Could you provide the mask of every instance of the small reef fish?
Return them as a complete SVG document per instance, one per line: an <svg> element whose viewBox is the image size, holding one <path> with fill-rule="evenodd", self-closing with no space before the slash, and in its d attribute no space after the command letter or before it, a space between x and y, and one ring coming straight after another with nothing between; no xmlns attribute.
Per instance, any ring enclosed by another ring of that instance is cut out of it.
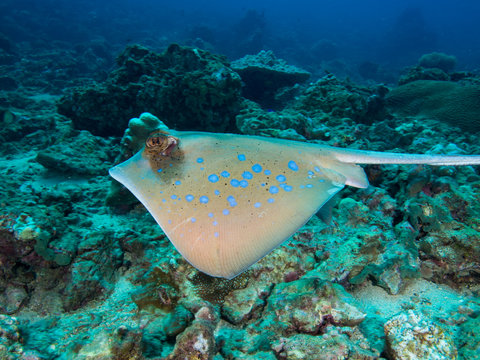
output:
<svg viewBox="0 0 480 360"><path fill-rule="evenodd" d="M346 185L362 188L369 186L365 171L357 164L402 164L465 165L480 164L480 155L454 156L393 153L353 150L272 138L226 134L172 131L157 131L151 134L142 150L126 161L110 169L110 175L125 186L141 201L157 222L175 247L190 264L208 275L230 279L240 274L290 237Z"/></svg>

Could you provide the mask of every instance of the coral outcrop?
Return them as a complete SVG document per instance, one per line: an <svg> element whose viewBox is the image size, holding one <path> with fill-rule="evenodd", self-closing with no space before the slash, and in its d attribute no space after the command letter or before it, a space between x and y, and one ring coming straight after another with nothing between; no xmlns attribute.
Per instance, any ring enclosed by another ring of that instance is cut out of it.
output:
<svg viewBox="0 0 480 360"><path fill-rule="evenodd" d="M310 73L295 66L287 64L284 60L277 59L272 51L262 51L255 55L248 55L232 62L232 69L238 73L245 85L243 90L243 94L246 98L254 101L266 107L278 107L279 103L275 101L275 96L280 89L293 86L298 83L303 83L310 77Z"/></svg>
<svg viewBox="0 0 480 360"><path fill-rule="evenodd" d="M418 62L418 65L424 68L436 68L441 70L447 73L451 72L455 67L457 61L456 57L452 55L448 55L444 53L436 52L431 53L422 55Z"/></svg>
<svg viewBox="0 0 480 360"><path fill-rule="evenodd" d="M127 124L127 120L145 111L153 113L162 118L171 128L210 131L232 131L234 127L234 117L239 108L241 81L239 75L232 70L224 57L211 54L201 49L184 47L172 44L160 55L143 47L135 45L127 47L124 52L117 57L117 69L109 75L105 82L77 88L58 102L58 111L72 119L76 129L87 129L94 134L104 136L121 136Z"/></svg>

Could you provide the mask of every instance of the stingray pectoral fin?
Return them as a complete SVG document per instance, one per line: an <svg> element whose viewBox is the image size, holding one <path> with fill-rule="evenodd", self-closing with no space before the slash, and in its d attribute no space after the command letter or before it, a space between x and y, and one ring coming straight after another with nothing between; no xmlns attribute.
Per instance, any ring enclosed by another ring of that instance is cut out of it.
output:
<svg viewBox="0 0 480 360"><path fill-rule="evenodd" d="M109 170L109 175L126 187L131 192L143 203L142 198L147 198L149 193L154 188L149 189L147 184L151 184L156 182L156 177L149 164L148 159L144 158L141 151L128 160L114 167Z"/></svg>
<svg viewBox="0 0 480 360"><path fill-rule="evenodd" d="M330 199L345 186L340 183L324 180L313 188L303 191L292 191L288 193L283 193L275 199L274 203L269 204L267 198L265 198L259 211L253 211L247 208L245 212L238 209L238 215L232 208L231 218L225 223L220 233L225 235L217 241L214 247L220 256L217 260L214 256L208 262L203 259L195 259L192 264L203 262L199 269L211 275L229 278L235 277L276 248L289 238L315 214ZM220 261L218 266L212 266L216 261Z"/></svg>

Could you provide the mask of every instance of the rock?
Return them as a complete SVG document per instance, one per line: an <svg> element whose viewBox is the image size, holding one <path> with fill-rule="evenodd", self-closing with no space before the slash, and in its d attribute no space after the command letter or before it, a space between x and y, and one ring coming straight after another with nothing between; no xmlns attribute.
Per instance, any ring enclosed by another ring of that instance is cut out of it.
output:
<svg viewBox="0 0 480 360"><path fill-rule="evenodd" d="M78 245L78 252L71 266L71 277L64 294L64 308L68 311L75 310L86 305L88 302L105 295L112 290L115 278L115 273L122 263L123 253L115 236L111 232L97 230L99 231L91 231L87 237Z"/></svg>
<svg viewBox="0 0 480 360"><path fill-rule="evenodd" d="M263 316L259 326L263 328L272 329L286 335L294 333L319 334L324 333L329 326L356 326L364 320L365 315L355 307L353 298L339 285L312 278L304 278L292 282L279 284L273 289L271 294L268 298L264 313L269 315Z"/></svg>
<svg viewBox="0 0 480 360"><path fill-rule="evenodd" d="M283 60L276 58L272 51L261 50L257 55L247 55L240 59L233 61L231 65L233 70L237 72L245 84L243 91L243 95L248 99L255 101L264 106L273 106L275 103L274 99L277 91L286 87L291 87L298 83L303 83L310 77L310 73L297 67L288 64Z"/></svg>
<svg viewBox="0 0 480 360"><path fill-rule="evenodd" d="M245 101L245 106L236 117L236 124L241 133L248 135L255 135L282 138L293 140L305 141L307 136L312 132L314 124L312 119L295 111L288 110L276 111L265 111L258 105L250 101Z"/></svg>
<svg viewBox="0 0 480 360"><path fill-rule="evenodd" d="M13 354L21 354L23 351L22 343L24 343L24 339L21 335L19 327L20 324L17 318L6 315L0 314L0 356L4 359L10 360L17 359L17 356Z"/></svg>
<svg viewBox="0 0 480 360"><path fill-rule="evenodd" d="M386 341L387 351L393 360L418 359L446 360L457 359L457 350L451 336L446 330L417 313L410 311L407 313L402 313L389 320L384 326Z"/></svg>
<svg viewBox="0 0 480 360"><path fill-rule="evenodd" d="M193 316L191 312L187 310L184 306L178 305L173 312L169 313L163 320L163 328L165 335L169 337L173 337L181 333L185 330L192 320Z"/></svg>
<svg viewBox="0 0 480 360"><path fill-rule="evenodd" d="M0 90L10 91L14 90L18 88L18 86L17 82L13 78L6 76L0 76Z"/></svg>
<svg viewBox="0 0 480 360"><path fill-rule="evenodd" d="M77 88L72 92L61 99L58 104L58 111L72 119L76 129L87 129L94 134L104 136L121 136L127 126L127 120L145 111L152 112L163 119L169 126L178 130L231 131L235 130L234 117L239 108L241 81L239 75L232 70L224 57L211 54L204 50L171 44L161 55L137 45L129 46L117 57L118 68L110 74L105 82L96 85Z"/></svg>
<svg viewBox="0 0 480 360"><path fill-rule="evenodd" d="M78 354L68 354L73 358L84 360L96 359L113 360L144 360L141 347L141 340L142 334L140 331L131 329L124 325L120 325L113 331L102 331L96 334L91 341L78 347L74 352L78 352Z"/></svg>
<svg viewBox="0 0 480 360"><path fill-rule="evenodd" d="M21 287L8 286L4 293L0 295L0 308L2 312L8 314L12 314L18 311L22 305L22 304L27 298L27 293L25 289Z"/></svg>
<svg viewBox="0 0 480 360"><path fill-rule="evenodd" d="M287 338L282 338L278 341L272 344L278 359L299 360L303 359L320 360L344 359L361 360L371 360L378 359L379 354L375 351L369 348L368 344L360 333L362 340L360 345L356 335L342 333L342 331L332 330L322 336L315 336L300 334Z"/></svg>
<svg viewBox="0 0 480 360"><path fill-rule="evenodd" d="M420 66L415 66L408 69L407 73L401 76L398 81L398 85L403 85L419 80L428 80L443 81L447 81L451 80L449 74L438 68L424 68Z"/></svg>
<svg viewBox="0 0 480 360"><path fill-rule="evenodd" d="M59 144L53 145L44 150L37 152L36 161L51 171L71 174L91 176L100 175L106 175L113 162L113 149L108 149L111 145L107 141L92 135L87 131L80 131L77 135ZM88 158L87 163L84 158Z"/></svg>
<svg viewBox="0 0 480 360"><path fill-rule="evenodd" d="M252 319L253 318L258 318L262 309L265 304L265 300L260 297L260 294L267 294L270 290L267 285L259 287L248 287L244 289L236 290L227 295L223 303L222 310L223 315L231 322L235 324L240 324Z"/></svg>
<svg viewBox="0 0 480 360"><path fill-rule="evenodd" d="M368 102L368 97L375 93L371 90L367 90L352 86L346 82L342 82L332 75L327 75L314 83L310 84L292 107L296 110L309 116L326 116L341 119L348 118L356 122L370 123L377 115L369 113Z"/></svg>
<svg viewBox="0 0 480 360"><path fill-rule="evenodd" d="M166 357L166 360L186 359L209 360L213 359L216 351L215 346L214 329L210 323L206 321L197 321L197 320L177 337L175 347L172 353Z"/></svg>

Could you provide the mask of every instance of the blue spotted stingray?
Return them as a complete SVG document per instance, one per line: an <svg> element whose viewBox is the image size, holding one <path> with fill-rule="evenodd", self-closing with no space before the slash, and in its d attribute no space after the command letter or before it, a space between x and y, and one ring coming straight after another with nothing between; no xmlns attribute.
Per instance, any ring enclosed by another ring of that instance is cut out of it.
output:
<svg viewBox="0 0 480 360"><path fill-rule="evenodd" d="M286 240L303 225L346 185L362 188L369 186L364 170L357 164L410 164L455 165L480 164L480 156L475 155L465 156L423 155L350 150L314 144L277 139L238 135L195 132L157 131L149 137L144 148L131 158L110 170L110 175L129 189L145 206L183 257L199 270L209 275L231 279L245 270Z"/></svg>

